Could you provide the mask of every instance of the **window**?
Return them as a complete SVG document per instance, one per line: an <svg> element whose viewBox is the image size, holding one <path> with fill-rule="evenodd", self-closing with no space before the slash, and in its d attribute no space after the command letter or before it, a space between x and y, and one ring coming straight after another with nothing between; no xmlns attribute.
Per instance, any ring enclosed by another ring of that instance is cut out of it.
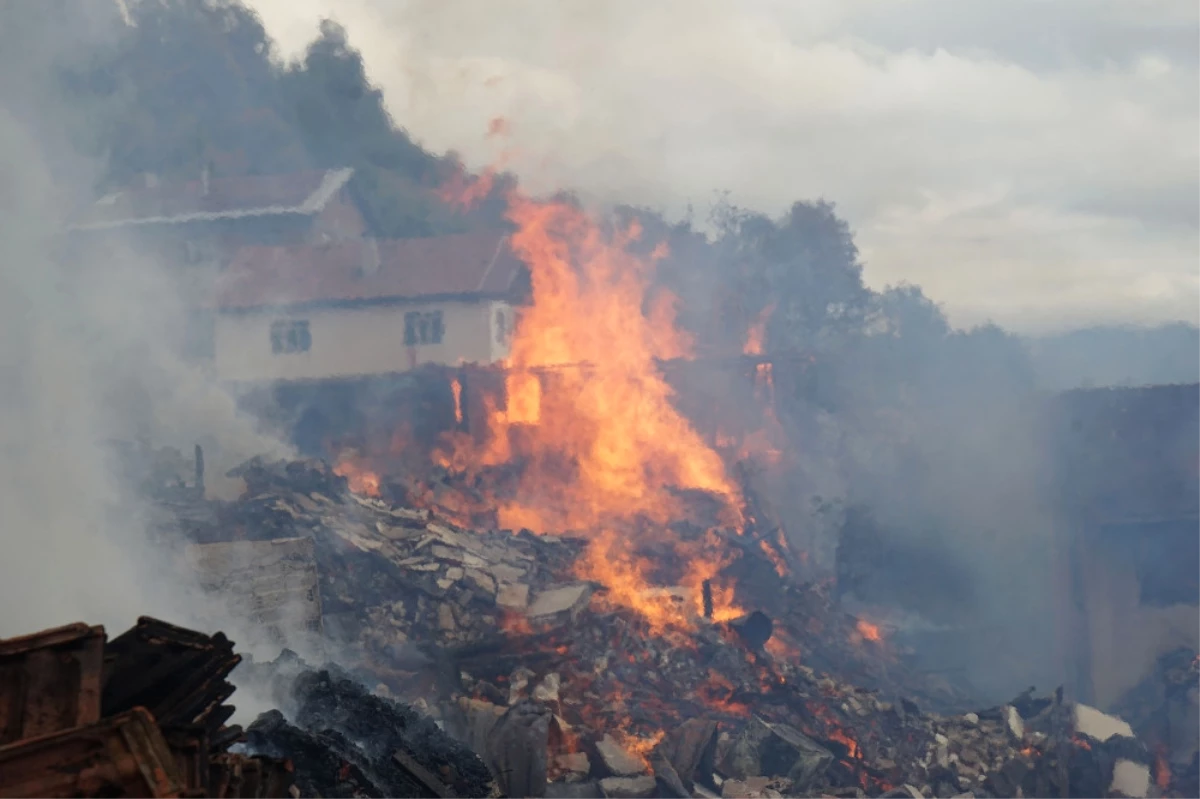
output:
<svg viewBox="0 0 1200 799"><path fill-rule="evenodd" d="M270 329L272 353L279 354L305 352L310 351L312 343L308 320L280 320L272 323Z"/></svg>
<svg viewBox="0 0 1200 799"><path fill-rule="evenodd" d="M406 312L404 319L405 323L404 344L409 347L430 344L438 344L442 342L444 331L443 316L441 311L434 311L430 312Z"/></svg>

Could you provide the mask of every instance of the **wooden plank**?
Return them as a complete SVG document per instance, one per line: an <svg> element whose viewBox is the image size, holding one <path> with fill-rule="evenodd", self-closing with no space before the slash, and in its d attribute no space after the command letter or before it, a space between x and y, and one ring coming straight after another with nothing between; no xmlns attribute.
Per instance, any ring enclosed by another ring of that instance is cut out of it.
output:
<svg viewBox="0 0 1200 799"><path fill-rule="evenodd" d="M103 675L105 628L78 623L0 642L0 746L20 739L39 736L97 722L101 716L101 691Z"/></svg>
<svg viewBox="0 0 1200 799"><path fill-rule="evenodd" d="M5 777L0 783L0 799L11 797L59 797L113 795L155 797L179 797L186 787L178 772L173 755L149 712L140 707L132 711L92 725L21 741L0 747L0 771Z"/></svg>

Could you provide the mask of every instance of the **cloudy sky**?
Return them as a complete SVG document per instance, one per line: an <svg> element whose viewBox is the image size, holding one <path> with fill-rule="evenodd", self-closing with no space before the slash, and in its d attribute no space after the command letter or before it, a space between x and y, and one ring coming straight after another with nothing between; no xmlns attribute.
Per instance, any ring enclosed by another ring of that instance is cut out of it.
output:
<svg viewBox="0 0 1200 799"><path fill-rule="evenodd" d="M1200 13L1194 0L1013 0L965 3L954 0L652 0L251 0L285 55L296 55L314 35L321 16L344 24L397 121L429 148L458 150L473 167L501 158L533 188L571 187L601 199L646 204L679 214L691 202L702 214L719 190L728 189L737 204L776 213L796 199L832 199L854 227L872 285L917 282L961 325L989 319L1028 332L1100 322L1197 321L1200 316L1200 88L1198 77ZM486 138L487 122L498 116L510 121L508 141Z"/></svg>

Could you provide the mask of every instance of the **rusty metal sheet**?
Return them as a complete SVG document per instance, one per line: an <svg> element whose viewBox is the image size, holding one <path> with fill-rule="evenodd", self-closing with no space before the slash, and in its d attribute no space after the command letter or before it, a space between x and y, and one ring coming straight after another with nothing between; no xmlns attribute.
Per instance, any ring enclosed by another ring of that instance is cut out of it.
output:
<svg viewBox="0 0 1200 799"><path fill-rule="evenodd" d="M112 796L180 797L187 787L177 771L174 757L150 713L141 707L90 726L25 740L0 747L0 799L11 797L77 797Z"/></svg>
<svg viewBox="0 0 1200 799"><path fill-rule="evenodd" d="M100 720L104 648L106 637L103 627L77 623L25 636L0 641L0 745L92 724Z"/></svg>

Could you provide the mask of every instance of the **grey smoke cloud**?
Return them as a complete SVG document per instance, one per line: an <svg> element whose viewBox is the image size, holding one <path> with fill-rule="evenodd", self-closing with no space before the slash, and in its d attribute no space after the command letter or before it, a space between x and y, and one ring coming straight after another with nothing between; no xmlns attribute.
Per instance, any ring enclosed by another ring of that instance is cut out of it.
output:
<svg viewBox="0 0 1200 799"><path fill-rule="evenodd" d="M207 445L213 479L236 461L255 454L282 455L287 447L261 434L236 412L234 399L176 353L185 288L170 265L155 261L120 243L111 253L88 248L65 258L62 234L69 210L89 196L98 165L79 157L69 142L68 128L86 135L88 122L57 93L51 70L82 43L102 47L114 24L92 4L75 4L76 15L57 16L60 6L47 2L5 8L10 27L0 34L0 159L0 636L11 636L80 620L104 624L116 635L145 613L208 629L229 628L219 609L198 600L192 583L171 548L148 546L144 509L120 481L108 441L141 438L158 445L172 444L189 453L194 442Z"/></svg>
<svg viewBox="0 0 1200 799"><path fill-rule="evenodd" d="M1199 319L1200 86L1197 67L1200 14L1192 2L1125 3L1084 1L963 4L910 0L886 4L831 0L796 3L782 0L568 3L528 0L481 4L470 0L252 0L285 55L296 55L313 36L320 16L344 23L397 121L432 149L456 149L475 167L511 150L509 165L536 189L574 187L602 199L651 205L680 213L689 201L703 207L722 188L745 206L777 213L796 199L833 199L854 227L872 285L914 282L944 306L956 325L990 319L1025 333L1104 322L1149 323ZM488 121L499 116L510 120L510 140L486 140Z"/></svg>

